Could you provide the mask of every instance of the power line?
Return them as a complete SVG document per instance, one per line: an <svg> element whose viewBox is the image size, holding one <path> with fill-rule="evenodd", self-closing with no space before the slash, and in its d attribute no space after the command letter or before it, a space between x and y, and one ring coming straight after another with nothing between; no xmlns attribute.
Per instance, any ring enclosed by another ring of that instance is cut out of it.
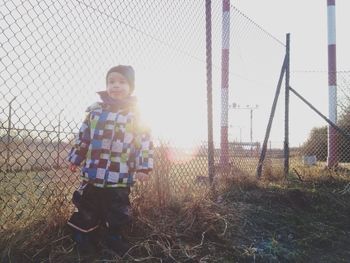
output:
<svg viewBox="0 0 350 263"><path fill-rule="evenodd" d="M329 71L327 70L292 70L291 73L329 73ZM337 70L336 73L350 73L350 70Z"/></svg>

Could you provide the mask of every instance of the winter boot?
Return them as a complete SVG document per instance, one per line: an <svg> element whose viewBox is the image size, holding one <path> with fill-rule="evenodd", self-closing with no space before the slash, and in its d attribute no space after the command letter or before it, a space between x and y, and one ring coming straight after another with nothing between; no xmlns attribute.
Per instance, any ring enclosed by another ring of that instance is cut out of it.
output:
<svg viewBox="0 0 350 263"><path fill-rule="evenodd" d="M105 241L105 245L110 249L117 253L118 255L122 257L131 247L131 244L120 235L112 235L110 234L106 237Z"/></svg>

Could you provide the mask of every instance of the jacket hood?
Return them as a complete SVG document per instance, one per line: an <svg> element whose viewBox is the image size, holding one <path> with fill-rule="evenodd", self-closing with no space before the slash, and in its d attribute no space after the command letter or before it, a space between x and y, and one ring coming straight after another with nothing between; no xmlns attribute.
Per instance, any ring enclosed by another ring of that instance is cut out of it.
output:
<svg viewBox="0 0 350 263"><path fill-rule="evenodd" d="M112 106L117 109L128 108L136 106L136 104L137 100L135 96L130 96L124 99L115 99L109 96L107 92L108 91L100 91L96 93L100 96L103 104L107 105Z"/></svg>

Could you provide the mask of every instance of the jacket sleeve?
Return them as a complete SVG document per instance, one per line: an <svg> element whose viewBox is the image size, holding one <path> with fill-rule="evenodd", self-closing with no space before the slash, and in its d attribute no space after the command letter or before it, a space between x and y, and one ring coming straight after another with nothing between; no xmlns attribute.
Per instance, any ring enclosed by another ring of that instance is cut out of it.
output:
<svg viewBox="0 0 350 263"><path fill-rule="evenodd" d="M76 165L80 165L86 158L87 151L88 151L91 140L90 133L90 111L86 116L81 126L78 134L76 138L75 143L68 156L68 161Z"/></svg>
<svg viewBox="0 0 350 263"><path fill-rule="evenodd" d="M138 172L142 172L147 173L153 170L153 149L154 147L150 129L141 124L138 117L137 116L135 121L136 121L134 137L135 159L135 170Z"/></svg>

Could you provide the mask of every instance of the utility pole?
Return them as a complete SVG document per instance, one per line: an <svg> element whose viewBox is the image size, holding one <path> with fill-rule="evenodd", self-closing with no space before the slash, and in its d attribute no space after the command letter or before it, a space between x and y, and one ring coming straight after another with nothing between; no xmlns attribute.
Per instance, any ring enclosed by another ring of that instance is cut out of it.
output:
<svg viewBox="0 0 350 263"><path fill-rule="evenodd" d="M253 143L253 111L257 109L258 107L258 105L247 105L242 107L238 104L234 103L231 105L229 105L230 110L231 109L242 110L249 110L250 112L250 143Z"/></svg>

